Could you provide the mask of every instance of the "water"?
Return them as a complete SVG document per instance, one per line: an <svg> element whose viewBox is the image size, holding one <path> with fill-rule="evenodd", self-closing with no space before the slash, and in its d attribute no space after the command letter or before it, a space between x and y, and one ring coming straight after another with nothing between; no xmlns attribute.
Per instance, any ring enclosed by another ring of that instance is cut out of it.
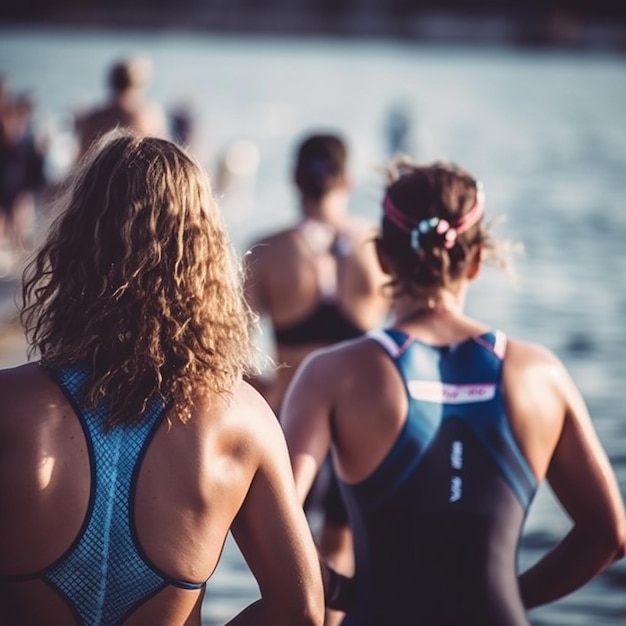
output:
<svg viewBox="0 0 626 626"><path fill-rule="evenodd" d="M626 491L626 419L623 411L626 370L626 213L623 204L626 193L626 66L621 56L496 48L429 47L379 42L241 38L166 32L106 32L58 29L41 31L0 30L0 71L8 75L15 89L29 89L38 103L38 126L50 134L52 153L50 173L62 173L72 144L68 133L71 110L104 97L103 75L110 62L122 54L141 51L152 58L155 70L150 94L169 108L186 99L191 102L199 118L199 156L213 172L220 154L235 141L248 140L258 147L260 159L256 177L237 189L226 189L221 200L234 241L241 249L262 231L272 229L295 216L295 201L289 179L294 140L311 129L338 129L344 133L352 148L355 191L351 207L357 213L376 218L381 190L379 168L386 158L386 122L391 110L401 106L411 115L413 152L421 161L443 157L462 164L484 181L489 215L505 215L497 234L523 242L526 254L516 260L517 285L495 270L485 270L469 297L468 312L519 337L544 343L561 357L585 396L600 437L611 458L624 495ZM560 601L530 613L535 626L610 626L626 623L626 562L620 562L582 589ZM209 585L204 617L206 626L221 623L259 593L233 543L228 541L222 563ZM569 523L547 488L541 488L527 521L520 559L527 566L568 530Z"/></svg>

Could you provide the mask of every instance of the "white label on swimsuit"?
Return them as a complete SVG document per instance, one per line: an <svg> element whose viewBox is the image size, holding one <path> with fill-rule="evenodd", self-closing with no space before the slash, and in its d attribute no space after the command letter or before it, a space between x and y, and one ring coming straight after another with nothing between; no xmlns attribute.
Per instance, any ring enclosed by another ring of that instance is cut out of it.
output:
<svg viewBox="0 0 626 626"><path fill-rule="evenodd" d="M450 465L453 470L462 470L463 466L463 443L459 440L454 440L451 445L450 454ZM462 496L462 477L455 475L451 478L450 487L449 503L453 503L459 501Z"/></svg>
<svg viewBox="0 0 626 626"><path fill-rule="evenodd" d="M450 493L449 502L452 503L456 502L460 500L462 496L462 481L461 477L457 476L453 476L450 483Z"/></svg>
<svg viewBox="0 0 626 626"><path fill-rule="evenodd" d="M490 401L495 395L496 385L492 383L484 384L479 383L475 384L462 385L446 384L435 381L412 380L408 382L408 388L411 395L414 399L430 402L453 404L458 404Z"/></svg>
<svg viewBox="0 0 626 626"><path fill-rule="evenodd" d="M462 469L463 465L463 446L462 441L456 440L452 442L450 460L452 468L457 469Z"/></svg>

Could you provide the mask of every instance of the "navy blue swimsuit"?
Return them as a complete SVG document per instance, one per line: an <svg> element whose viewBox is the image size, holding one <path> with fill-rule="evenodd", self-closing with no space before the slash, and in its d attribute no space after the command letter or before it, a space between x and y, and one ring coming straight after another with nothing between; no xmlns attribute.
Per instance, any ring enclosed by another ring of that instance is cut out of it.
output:
<svg viewBox="0 0 626 626"><path fill-rule="evenodd" d="M83 401L82 387L88 378L87 369L76 366L50 371L69 399L82 424L89 450L91 473L91 493L86 517L75 541L61 557L42 572L11 579L16 580L42 579L52 586L64 597L74 613L77 623L86 626L111 626L119 624L139 606L168 585L191 590L201 589L205 583L186 582L171 579L152 564L142 550L136 534L133 511L136 480L144 454L162 420L165 409L164 403L155 399L150 403L143 418L137 424L118 427L105 433L103 429L106 403L102 403L95 409L88 408Z"/></svg>
<svg viewBox="0 0 626 626"><path fill-rule="evenodd" d="M405 424L385 459L368 478L357 484L341 484L355 538L357 607L347 615L343 626L399 626L404 625L451 626L529 626L519 592L516 569L517 546L525 516L538 484L508 425L502 393L501 374L506 337L498 331L478 336L453 346L431 347L393 329L369 333L390 355L405 382L409 411Z"/></svg>

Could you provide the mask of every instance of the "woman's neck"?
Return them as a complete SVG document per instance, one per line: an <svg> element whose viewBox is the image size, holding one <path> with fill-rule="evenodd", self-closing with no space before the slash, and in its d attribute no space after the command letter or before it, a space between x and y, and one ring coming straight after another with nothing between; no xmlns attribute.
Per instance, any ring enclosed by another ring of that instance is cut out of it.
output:
<svg viewBox="0 0 626 626"><path fill-rule="evenodd" d="M393 309L396 323L401 323L415 321L420 318L449 314L462 315L465 302L465 288L461 287L458 291L454 292L447 289L443 289L423 296L407 295L396 298L394 302Z"/></svg>
<svg viewBox="0 0 626 626"><path fill-rule="evenodd" d="M303 198L302 203L302 212L304 218L328 223L337 227L341 225L345 219L347 212L348 195L342 190L337 189L331 191L319 199Z"/></svg>

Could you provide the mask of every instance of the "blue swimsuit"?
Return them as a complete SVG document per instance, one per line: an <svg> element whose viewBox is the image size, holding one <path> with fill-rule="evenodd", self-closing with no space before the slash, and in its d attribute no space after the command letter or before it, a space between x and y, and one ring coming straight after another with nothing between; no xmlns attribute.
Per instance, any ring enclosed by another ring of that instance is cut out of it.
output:
<svg viewBox="0 0 626 626"><path fill-rule="evenodd" d="M341 483L355 537L357 607L347 615L343 626L399 626L404 625L451 626L529 626L519 592L516 569L517 546L525 516L538 484L510 429L502 394L501 373L506 337L498 331L478 336L453 346L437 347L426 345L395 329L369 333L389 354L404 380L410 407L405 425L385 458L369 477L357 484Z"/></svg>
<svg viewBox="0 0 626 626"><path fill-rule="evenodd" d="M19 580L42 579L55 588L65 599L74 612L77 623L87 626L111 626L119 624L140 605L169 585L192 590L201 589L205 583L195 583L173 580L154 566L143 552L136 534L133 511L136 481L143 456L163 417L165 407L163 402L152 399L142 420L132 425L122 426L105 433L103 427L106 406L103 402L95 409L87 408L83 400L82 387L88 378L88 371L80 366L50 371L72 404L82 424L89 451L91 471L91 491L87 514L76 540L60 558L42 572L18 578Z"/></svg>

